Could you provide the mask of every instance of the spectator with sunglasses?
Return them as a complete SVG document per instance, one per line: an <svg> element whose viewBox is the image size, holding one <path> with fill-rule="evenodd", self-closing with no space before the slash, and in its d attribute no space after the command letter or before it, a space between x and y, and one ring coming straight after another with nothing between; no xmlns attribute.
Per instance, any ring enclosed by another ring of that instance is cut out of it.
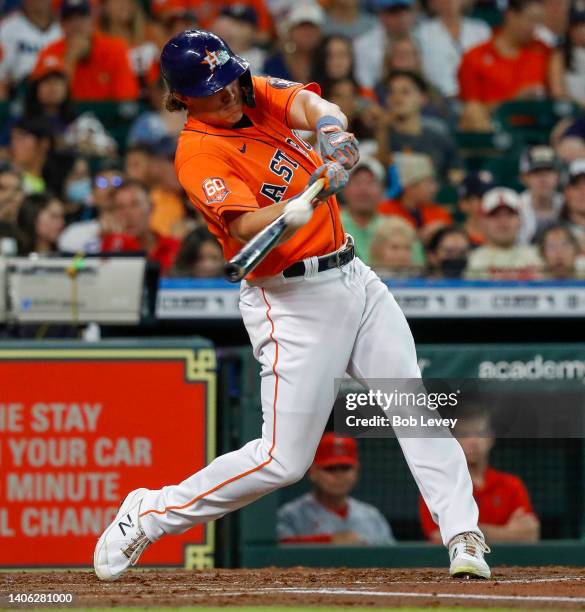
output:
<svg viewBox="0 0 585 612"><path fill-rule="evenodd" d="M74 223L67 227L59 239L59 248L61 252L74 253L80 252L87 253L99 253L102 249L102 240L104 235L119 232L113 211L113 192L123 183L123 176L117 163L106 160L93 178L90 205L96 213L96 219Z"/></svg>
<svg viewBox="0 0 585 612"><path fill-rule="evenodd" d="M319 444L313 464L308 473L308 477L312 485L312 491L286 504L278 510L277 533L279 541L284 544L307 543L327 543L337 545L361 545L365 544L388 545L396 543L390 526L380 511L371 505L355 499L348 494L356 487L359 475L359 464L357 443L355 439L337 436L332 431L324 434Z"/></svg>

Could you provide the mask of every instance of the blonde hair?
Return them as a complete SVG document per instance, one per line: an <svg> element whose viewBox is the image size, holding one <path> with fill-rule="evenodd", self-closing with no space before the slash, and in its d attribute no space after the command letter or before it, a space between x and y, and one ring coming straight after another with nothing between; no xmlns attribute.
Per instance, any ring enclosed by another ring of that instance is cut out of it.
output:
<svg viewBox="0 0 585 612"><path fill-rule="evenodd" d="M374 231L370 248L370 264L374 267L383 265L379 255L380 248L385 243L393 236L397 234L405 236L414 246L417 236L415 230L410 223L401 217L397 216L389 216L382 219Z"/></svg>

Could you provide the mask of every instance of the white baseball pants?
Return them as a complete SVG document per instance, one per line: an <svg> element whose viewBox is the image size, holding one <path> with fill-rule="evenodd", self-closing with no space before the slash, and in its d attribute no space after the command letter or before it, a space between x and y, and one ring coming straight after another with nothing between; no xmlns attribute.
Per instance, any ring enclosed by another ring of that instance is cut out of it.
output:
<svg viewBox="0 0 585 612"><path fill-rule="evenodd" d="M342 268L317 273L316 258L310 258L304 278L275 277L260 286L242 282L240 307L256 358L261 363L262 435L236 451L218 457L206 467L180 483L146 493L141 508L141 521L147 537L154 542L165 534L181 533L197 524L215 520L270 492L300 480L311 464L331 411L336 394L335 381L347 373L360 379L420 377L413 338L405 318L393 297L377 275L357 258ZM463 452L457 441L450 436L438 438L398 438L407 463L447 545L455 535L468 531L478 531L478 510L472 495L472 486Z"/></svg>

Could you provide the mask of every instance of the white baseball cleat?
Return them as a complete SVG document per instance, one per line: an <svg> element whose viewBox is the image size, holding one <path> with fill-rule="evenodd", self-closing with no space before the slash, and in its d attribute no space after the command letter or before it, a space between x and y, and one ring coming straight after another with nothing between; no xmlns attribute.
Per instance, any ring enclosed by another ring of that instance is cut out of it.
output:
<svg viewBox="0 0 585 612"><path fill-rule="evenodd" d="M94 570L99 579L105 581L113 581L118 579L131 565L135 565L142 553L150 543L140 525L139 512L142 500L148 489L142 488L131 491L123 501L115 518L98 540L94 553Z"/></svg>
<svg viewBox="0 0 585 612"><path fill-rule="evenodd" d="M474 532L465 532L454 537L449 544L449 556L451 560L450 567L450 576L455 577L478 578L489 579L491 576L490 569L484 559L484 553L491 552L483 537Z"/></svg>

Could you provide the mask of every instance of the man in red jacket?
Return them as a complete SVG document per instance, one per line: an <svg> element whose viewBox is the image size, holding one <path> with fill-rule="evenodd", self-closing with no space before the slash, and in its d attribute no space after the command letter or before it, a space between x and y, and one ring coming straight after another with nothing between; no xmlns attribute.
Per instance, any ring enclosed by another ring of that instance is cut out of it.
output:
<svg viewBox="0 0 585 612"><path fill-rule="evenodd" d="M479 509L479 525L488 542L534 542L540 539L540 523L532 507L528 492L521 479L511 474L498 471L489 466L489 455L495 441L488 412L479 412L457 423L455 434L464 451L473 485L473 495ZM440 543L439 530L422 498L419 498L419 507L421 524L425 537L435 543Z"/></svg>
<svg viewBox="0 0 585 612"><path fill-rule="evenodd" d="M138 84L130 63L128 46L124 40L106 35L95 30L91 12L90 2L86 0L64 0L61 7L61 18L64 37L50 44L42 50L37 61L37 65L45 63L52 57L54 62L63 63L70 83L72 99L79 101L85 100L96 101L118 101L135 100L139 94Z"/></svg>
<svg viewBox="0 0 585 612"><path fill-rule="evenodd" d="M160 235L152 230L150 226L150 221L152 206L147 188L139 182L131 180L126 180L116 190L113 197L114 213L122 233L105 236L102 242L102 251L119 251L123 252L142 251L146 253L149 260L159 262L161 273L166 274L173 264L179 249L180 243L174 238Z"/></svg>

